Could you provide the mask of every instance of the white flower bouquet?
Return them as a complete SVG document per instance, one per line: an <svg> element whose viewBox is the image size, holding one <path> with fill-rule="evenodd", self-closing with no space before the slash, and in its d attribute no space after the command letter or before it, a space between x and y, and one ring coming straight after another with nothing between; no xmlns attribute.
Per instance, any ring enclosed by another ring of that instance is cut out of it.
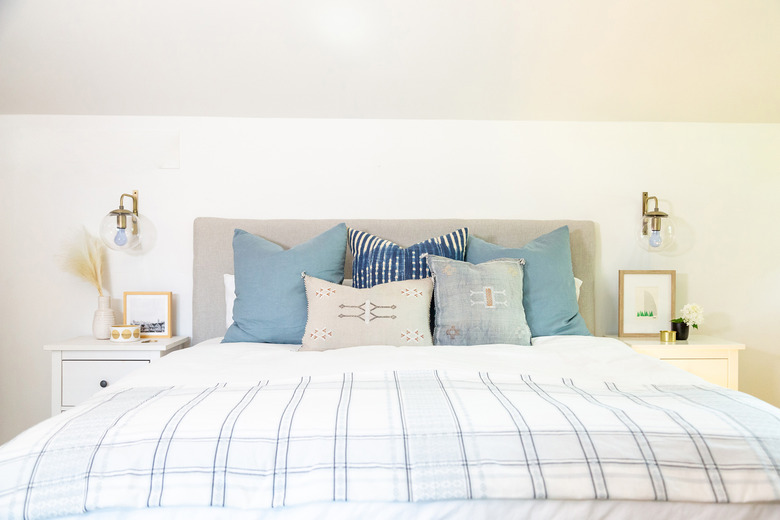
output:
<svg viewBox="0 0 780 520"><path fill-rule="evenodd" d="M702 307L697 304L686 304L681 310L681 317L671 320L672 323L681 323L683 322L687 325L698 329L698 325L702 324L704 312Z"/></svg>

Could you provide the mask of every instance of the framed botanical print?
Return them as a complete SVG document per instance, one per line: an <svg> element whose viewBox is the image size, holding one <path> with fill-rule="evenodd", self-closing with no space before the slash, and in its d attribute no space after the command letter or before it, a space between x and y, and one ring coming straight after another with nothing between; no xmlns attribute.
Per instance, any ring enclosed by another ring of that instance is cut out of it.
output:
<svg viewBox="0 0 780 520"><path fill-rule="evenodd" d="M124 323L130 325L140 325L141 338L160 337L172 337L171 316L172 292L124 292Z"/></svg>
<svg viewBox="0 0 780 520"><path fill-rule="evenodd" d="M672 270L619 270L619 336L634 337L658 337L660 330L669 330L675 307L676 271Z"/></svg>

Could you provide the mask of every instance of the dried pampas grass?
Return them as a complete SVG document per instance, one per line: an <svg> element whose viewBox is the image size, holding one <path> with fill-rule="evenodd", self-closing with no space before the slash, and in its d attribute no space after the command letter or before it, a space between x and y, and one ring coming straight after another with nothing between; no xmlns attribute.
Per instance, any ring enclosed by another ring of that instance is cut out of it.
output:
<svg viewBox="0 0 780 520"><path fill-rule="evenodd" d="M67 249L64 261L64 266L65 270L85 280L97 288L99 296L103 296L103 271L105 255L105 247L99 238L92 235L84 228L83 234L80 240L74 240Z"/></svg>

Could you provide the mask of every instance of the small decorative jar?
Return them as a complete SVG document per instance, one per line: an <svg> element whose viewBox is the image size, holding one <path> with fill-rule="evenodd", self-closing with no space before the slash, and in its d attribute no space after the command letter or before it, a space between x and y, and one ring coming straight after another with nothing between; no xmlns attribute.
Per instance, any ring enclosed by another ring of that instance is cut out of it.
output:
<svg viewBox="0 0 780 520"><path fill-rule="evenodd" d="M110 296L99 296L98 301L98 309L95 311L93 319L93 336L97 339L109 339L111 332L111 326L115 324L115 316L110 305Z"/></svg>
<svg viewBox="0 0 780 520"><path fill-rule="evenodd" d="M110 341L116 343L126 343L140 341L140 325L133 325L123 324L121 325L115 325L111 327L111 334Z"/></svg>

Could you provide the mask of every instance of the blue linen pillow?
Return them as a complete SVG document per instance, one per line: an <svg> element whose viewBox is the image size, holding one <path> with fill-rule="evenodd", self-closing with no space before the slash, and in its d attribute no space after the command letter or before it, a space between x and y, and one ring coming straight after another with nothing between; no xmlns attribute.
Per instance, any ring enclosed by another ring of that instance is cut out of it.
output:
<svg viewBox="0 0 780 520"><path fill-rule="evenodd" d="M431 255L427 259L434 281L435 321L433 336L436 345L471 345L504 343L530 346L531 332L527 323L523 303L523 259L498 259L476 265Z"/></svg>
<svg viewBox="0 0 780 520"><path fill-rule="evenodd" d="M285 250L280 246L260 237L239 229L235 229L233 239L236 297L233 309L233 323L226 332L223 342L301 343L307 320L307 303L302 271L335 284L343 281L346 250L347 227L342 223L306 242Z"/></svg>
<svg viewBox="0 0 780 520"><path fill-rule="evenodd" d="M412 279L421 279L430 276L425 257L426 253L462 261L464 260L466 245L468 241L468 228L462 228L446 235L426 240L405 248L399 245L366 232L349 228L349 245L353 258L353 286L357 288L369 288L382 283Z"/></svg>
<svg viewBox="0 0 780 520"><path fill-rule="evenodd" d="M568 226L563 226L532 241L521 248L506 248L489 243L476 237L469 238L466 261L476 264L499 258L525 258L524 296L523 301L527 320L533 337L560 335L591 335L579 311L572 267L570 243Z"/></svg>

